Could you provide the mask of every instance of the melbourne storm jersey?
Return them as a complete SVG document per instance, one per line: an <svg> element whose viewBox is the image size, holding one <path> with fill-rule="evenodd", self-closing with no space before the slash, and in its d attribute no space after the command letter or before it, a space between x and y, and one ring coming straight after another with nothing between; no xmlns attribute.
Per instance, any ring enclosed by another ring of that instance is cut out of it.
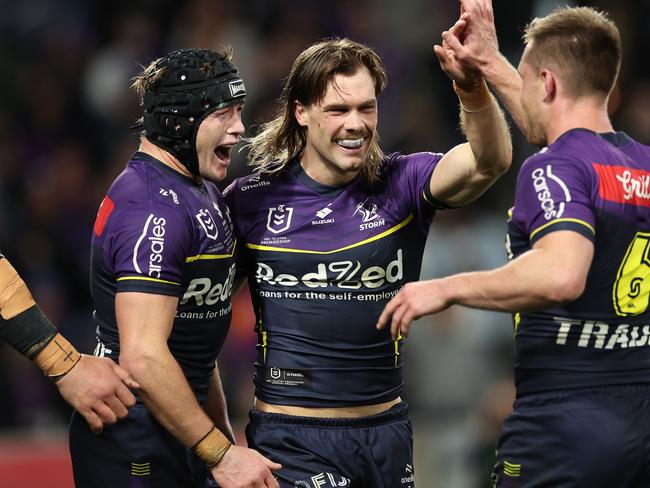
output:
<svg viewBox="0 0 650 488"><path fill-rule="evenodd" d="M519 172L515 200L508 231L509 257L513 258L529 250L536 241L550 232L565 230L575 231L593 241L595 250L584 293L578 300L563 306L534 313L515 314L516 340L516 357L515 372L518 394L556 389L650 382L650 212L650 147L641 145L623 133L598 134L584 129L575 129L565 133L555 142L526 161Z"/></svg>
<svg viewBox="0 0 650 488"><path fill-rule="evenodd" d="M147 154L136 153L123 172L112 185L99 210L93 231L91 257L91 290L95 306L95 317L100 343L97 353L117 360L119 355L119 338L115 315L115 293L120 292L142 292L180 297L179 303L168 344L172 354L181 366L187 379L200 401L205 399L215 360L227 334L231 315L231 293L235 270L234 257L235 239L228 211L217 188L210 182L197 183L173 170Z"/></svg>
<svg viewBox="0 0 650 488"><path fill-rule="evenodd" d="M343 187L324 186L312 180L295 160L280 176L254 175L234 181L225 194L242 248L241 263L246 268L257 319L256 329L259 339L255 378L256 396L267 403L309 406L340 406L373 404L395 399L402 390L401 340L392 341L389 330L377 331L375 325L380 312L405 282L418 280L425 240L435 209L428 191L428 180L442 155L429 153L406 155L394 154L385 161L382 180L370 188L358 178Z"/></svg>

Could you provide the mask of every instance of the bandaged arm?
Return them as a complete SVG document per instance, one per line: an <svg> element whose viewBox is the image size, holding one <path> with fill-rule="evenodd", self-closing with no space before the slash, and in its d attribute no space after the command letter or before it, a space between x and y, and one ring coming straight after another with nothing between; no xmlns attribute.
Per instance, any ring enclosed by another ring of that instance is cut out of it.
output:
<svg viewBox="0 0 650 488"><path fill-rule="evenodd" d="M45 375L56 381L64 376L76 365L81 358L80 354L56 329L40 310L24 282L6 258L0 253L0 336L20 353L36 363L43 371Z"/></svg>

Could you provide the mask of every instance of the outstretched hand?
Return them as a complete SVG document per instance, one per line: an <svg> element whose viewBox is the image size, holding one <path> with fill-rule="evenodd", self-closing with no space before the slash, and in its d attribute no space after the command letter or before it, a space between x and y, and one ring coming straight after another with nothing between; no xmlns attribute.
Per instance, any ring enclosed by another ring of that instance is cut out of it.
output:
<svg viewBox="0 0 650 488"><path fill-rule="evenodd" d="M55 383L62 397L76 410L83 416L94 433L100 433L105 425L113 424L128 415L128 407L135 404L135 397L128 388L139 388L138 383L122 368L109 358L101 358L83 354L78 364L68 372L65 376Z"/></svg>
<svg viewBox="0 0 650 488"><path fill-rule="evenodd" d="M401 290L385 307L377 323L377 329L382 329L390 323L391 336L395 341L400 335L404 337L408 336L411 322L427 314L433 314L447 309L451 304L446 297L441 279L407 283Z"/></svg>
<svg viewBox="0 0 650 488"><path fill-rule="evenodd" d="M456 50L449 44L448 40L452 39L460 43L459 39L463 38L467 23L468 14L463 13L459 19L448 31L443 32L441 45L434 45L434 51L442 69L456 84L469 91L481 81L482 77L480 71L461 61Z"/></svg>
<svg viewBox="0 0 650 488"><path fill-rule="evenodd" d="M232 445L218 464L211 468L212 473L219 486L223 488L279 488L279 485L271 472L282 469L281 465L270 460L258 452L248 448Z"/></svg>
<svg viewBox="0 0 650 488"><path fill-rule="evenodd" d="M499 50L492 6L492 0L461 0L461 15L459 19L449 31L445 31L442 35L443 41L442 45L449 57L453 57L455 63L464 70L483 73L486 67L490 66L491 62L500 55ZM436 48L436 54L440 51Z"/></svg>

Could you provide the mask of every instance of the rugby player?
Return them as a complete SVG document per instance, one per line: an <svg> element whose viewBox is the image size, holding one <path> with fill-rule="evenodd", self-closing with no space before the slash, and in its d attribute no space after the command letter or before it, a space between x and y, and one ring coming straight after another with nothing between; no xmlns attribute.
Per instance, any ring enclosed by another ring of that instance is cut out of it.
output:
<svg viewBox="0 0 650 488"><path fill-rule="evenodd" d="M99 342L96 354L119 360L141 385L137 402L125 420L98 436L91 436L86 426L73 416L69 438L76 485L82 487L208 487L216 481L221 488L250 487L278 487L270 471L280 467L253 450L233 445L234 438L215 361L227 334L231 316L231 292L235 269L234 254L236 242L228 211L214 182L225 178L232 148L244 132L241 116L246 90L228 53L197 49L178 50L153 62L135 79L134 86L142 98L143 110L141 145L109 190L100 207L93 230L91 256L91 284Z"/></svg>
<svg viewBox="0 0 650 488"><path fill-rule="evenodd" d="M101 432L104 426L113 424L127 415L127 408L135 404L135 398L127 387L138 388L139 386L128 373L109 358L99 358L82 354L63 336L56 329L40 310L24 282L5 256L0 251L0 336L20 353L38 365L46 376L53 380L63 398L83 416L92 431L97 433Z"/></svg>
<svg viewBox="0 0 650 488"><path fill-rule="evenodd" d="M490 0L464 0L458 32L464 31L463 44L455 33L445 33L444 40L466 69L479 69L509 106L531 143L544 148L526 160L519 172L506 240L509 263L497 269L408 284L387 306L379 319L379 328L390 324L393 335L408 333L410 320L457 305L514 312L516 403L502 428L493 480L495 487L630 488L650 486L650 312L650 255L650 148L613 129L607 111L608 99L616 81L621 59L621 41L617 26L602 13L587 7L558 9L546 17L533 20L524 33L525 48L517 72L499 52Z"/></svg>
<svg viewBox="0 0 650 488"><path fill-rule="evenodd" d="M427 232L436 210L464 205L482 194L511 164L511 140L505 119L480 74L461 68L449 51L435 48L443 70L452 78L461 104L461 123L468 141L444 153L382 154L377 137L378 98L387 81L381 60L370 48L347 39L331 39L311 45L296 58L282 92L280 113L250 141L250 159L256 170L252 175L234 181L225 194L242 248L241 265L246 269L257 318L258 352L254 382L256 399L247 428L248 445L284 465L277 475L282 487L309 486L414 487L411 425L407 416L407 406L400 397L403 388L401 336L392 340L388 331L377 331L374 326L383 307L404 283L418 278Z"/></svg>

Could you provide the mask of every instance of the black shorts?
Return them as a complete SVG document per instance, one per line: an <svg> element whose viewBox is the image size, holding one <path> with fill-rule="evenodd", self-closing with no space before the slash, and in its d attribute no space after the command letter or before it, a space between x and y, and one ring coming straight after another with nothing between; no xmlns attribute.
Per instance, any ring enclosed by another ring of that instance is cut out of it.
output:
<svg viewBox="0 0 650 488"><path fill-rule="evenodd" d="M205 463L176 439L158 423L141 403L130 408L128 417L114 425L105 428L102 434L97 435L92 433L82 416L75 412L72 417L70 429L70 449L75 483L78 488L206 488L216 486Z"/></svg>
<svg viewBox="0 0 650 488"><path fill-rule="evenodd" d="M246 435L249 447L257 450L270 459L283 465L283 469L275 473L282 488L311 487L327 488L338 487L371 488L414 488L412 427L408 417L408 407L404 401L387 411L377 415L354 419L325 419L282 415L255 411L250 411L250 422L246 429Z"/></svg>
<svg viewBox="0 0 650 488"><path fill-rule="evenodd" d="M512 413L503 424L497 450L497 462L492 477L493 487L504 488L635 488L650 487L650 385L638 385L529 395L516 402Z"/></svg>

